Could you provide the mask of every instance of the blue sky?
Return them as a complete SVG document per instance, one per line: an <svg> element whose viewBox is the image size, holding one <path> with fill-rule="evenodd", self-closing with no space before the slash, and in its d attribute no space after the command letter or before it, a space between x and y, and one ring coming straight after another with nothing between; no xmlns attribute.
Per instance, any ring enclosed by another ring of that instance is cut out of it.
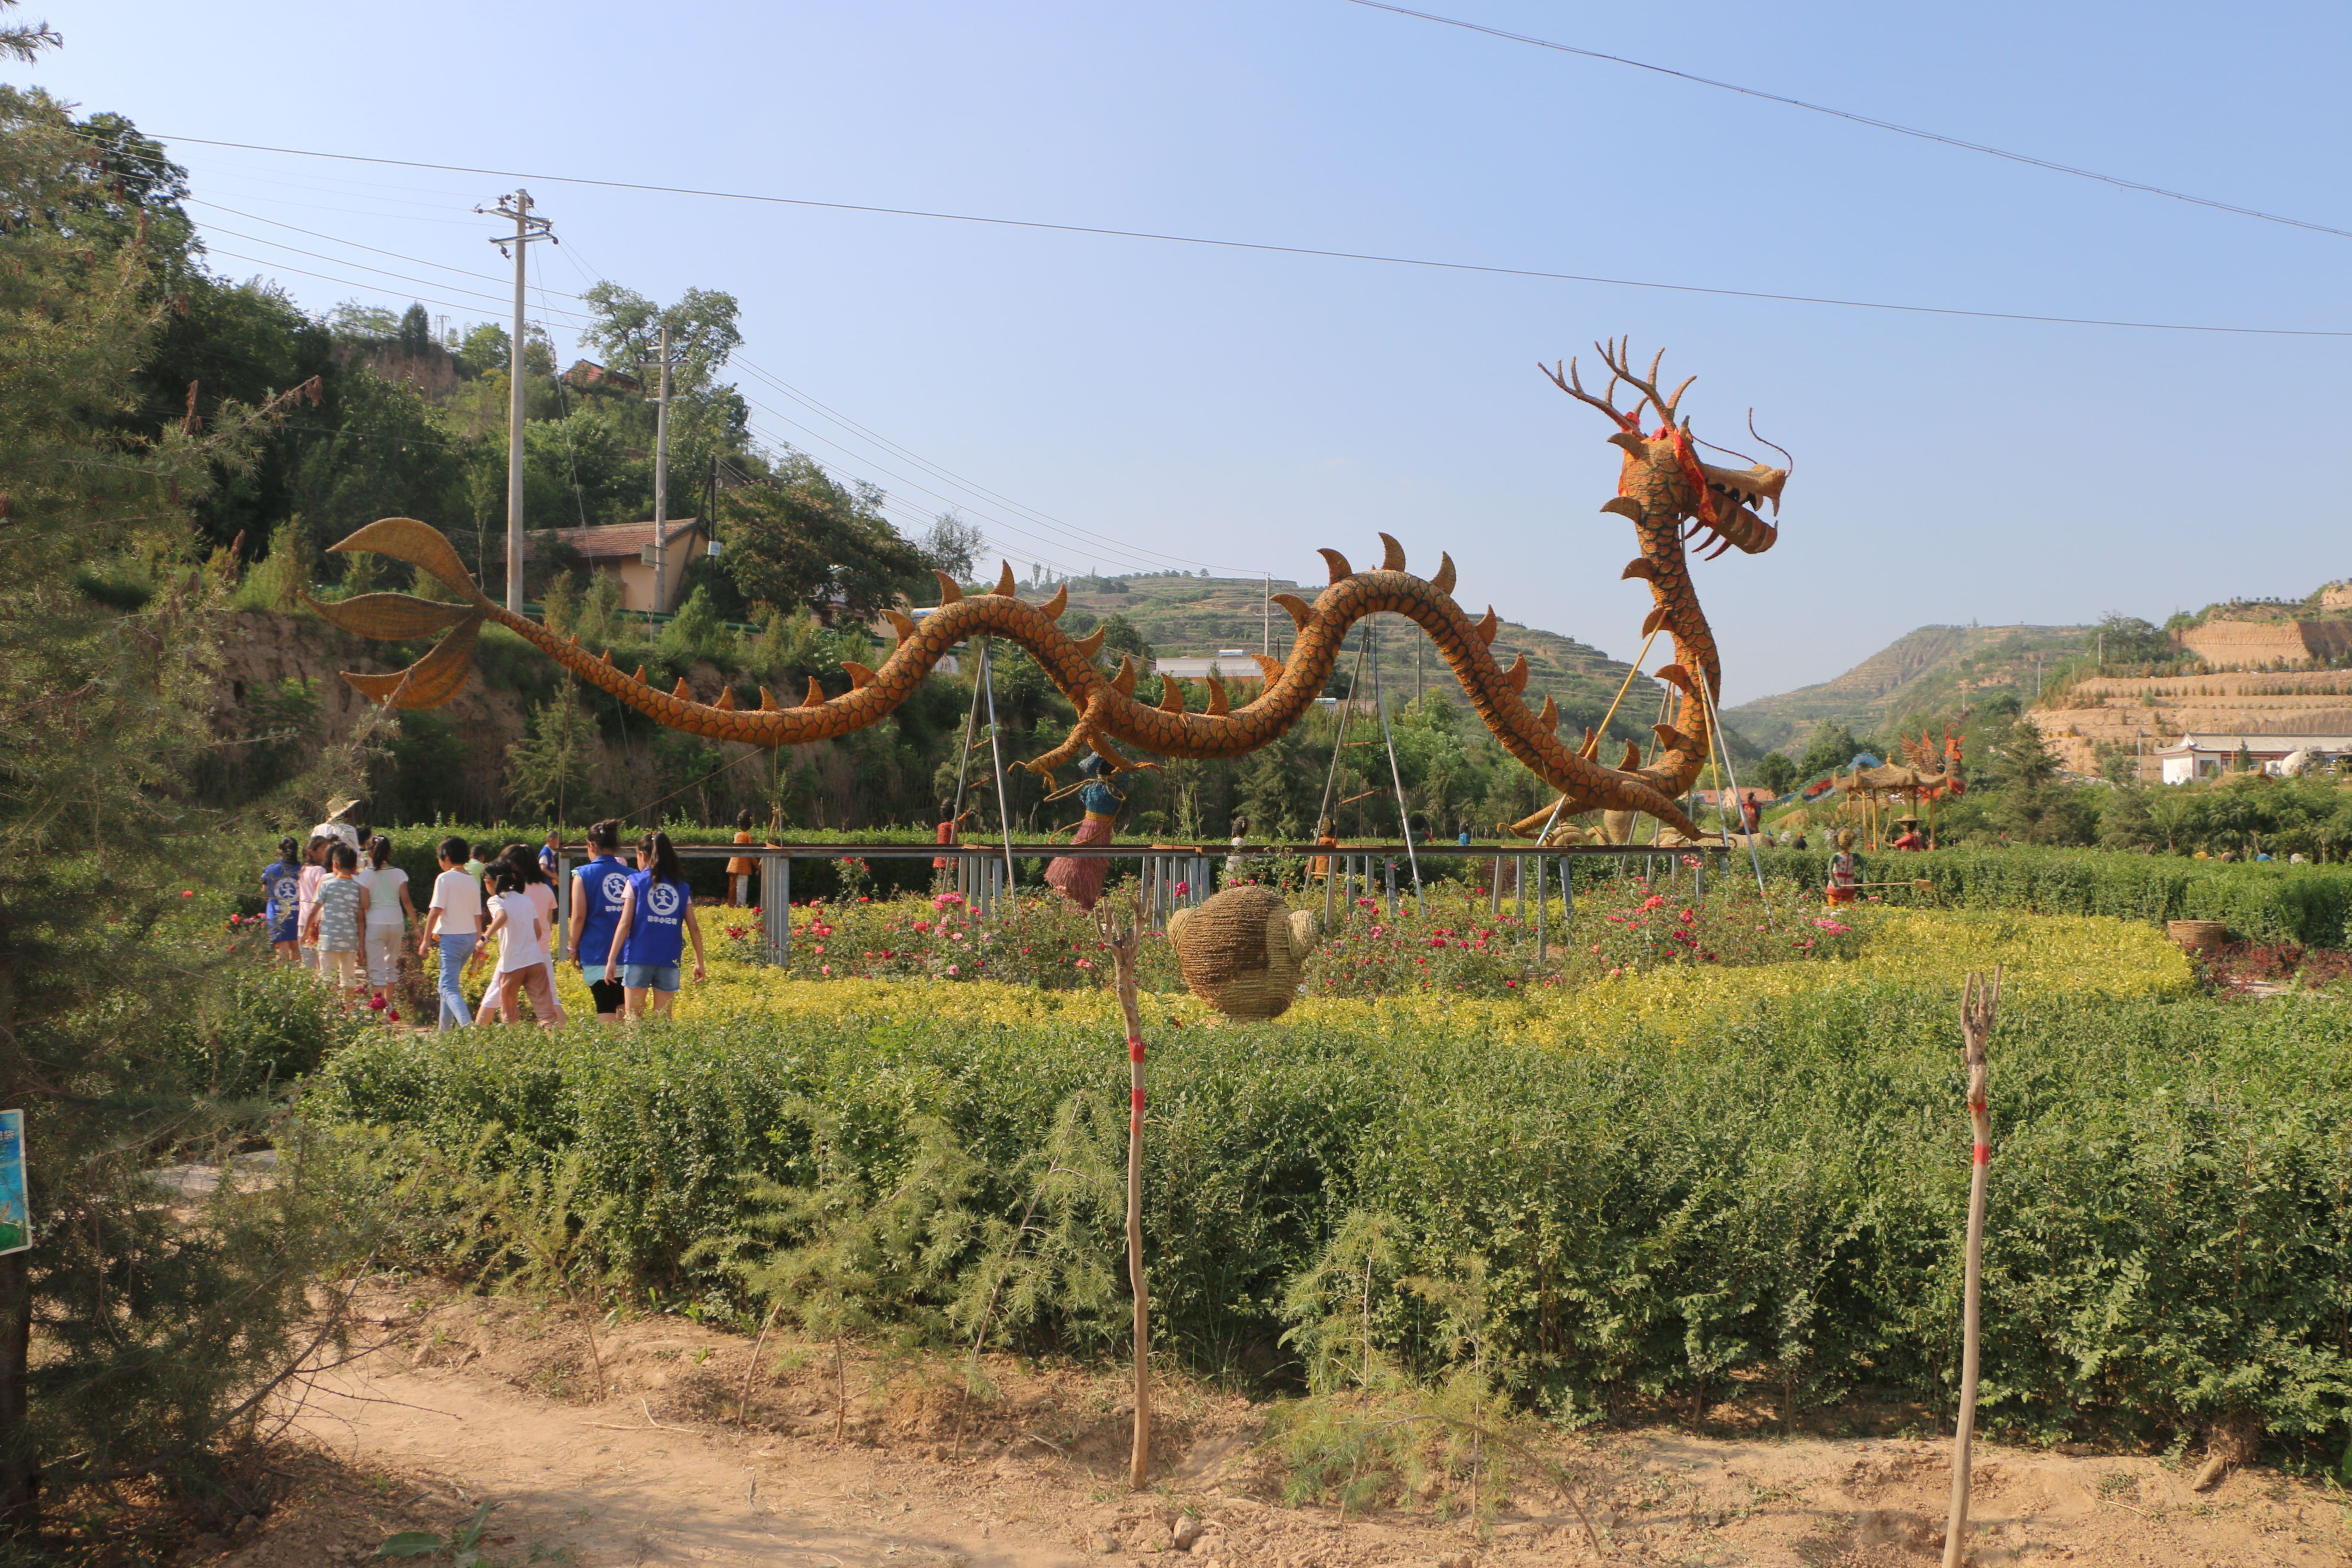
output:
<svg viewBox="0 0 2352 1568"><path fill-rule="evenodd" d="M1631 531L1596 510L1615 482L1604 421L1550 388L1534 367L1619 332L1666 355L1700 437L1746 448L1745 417L1796 456L1777 549L1699 568L1732 702L1831 677L1916 625L2164 615L2231 595L2297 594L2351 571L2342 467L2352 341L2046 325L1829 308L606 190L541 181L531 186L564 242L536 276L568 293L602 276L664 300L695 285L740 298L756 430L884 487L910 530L953 501L1017 562L1135 570L1169 559L1319 581L1318 544L1376 561L1376 529L1397 534L1420 571L1452 552L1463 601L1632 655L1647 594L1618 580ZM37 7L68 39L39 65L0 69L162 135L1262 241L1736 289L2055 315L2352 331L2352 242L2024 167L1657 76L1326 0L1121 5L436 4L404 8L68 0ZM1423 7L2344 228L2350 12L2315 5L1633 6L1429 0ZM347 298L494 320L499 260L472 213L515 181L174 144L190 170L223 271L270 274L315 310ZM776 382L866 427L894 450L808 409ZM567 349L562 295L531 300Z"/></svg>

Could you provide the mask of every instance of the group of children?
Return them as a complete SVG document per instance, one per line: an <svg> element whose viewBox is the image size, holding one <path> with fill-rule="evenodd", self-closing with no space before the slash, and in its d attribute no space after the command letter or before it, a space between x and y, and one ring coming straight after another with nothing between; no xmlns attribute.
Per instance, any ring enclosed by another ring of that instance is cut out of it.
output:
<svg viewBox="0 0 2352 1568"><path fill-rule="evenodd" d="M543 1028L567 1020L554 986L555 874L562 835L552 831L537 857L522 843L499 852L452 837L437 845L438 868L415 951L421 958L439 947L439 1028L492 1020L519 1024L524 998ZM667 1012L679 984L686 942L692 940L695 980L705 976L703 941L682 865L667 834L651 830L638 839L634 868L619 858L619 824L607 820L587 830L591 859L574 873L570 960L580 964L601 1021ZM363 864L354 831L331 819L314 832L298 864L296 840L280 839L278 859L262 870L260 880L276 958L315 969L336 989L385 1000L397 979L401 945L415 916L404 871L389 864L391 840L381 834L370 840ZM493 937L498 939L497 968L478 1008L469 1008L461 982L469 965L485 960Z"/></svg>

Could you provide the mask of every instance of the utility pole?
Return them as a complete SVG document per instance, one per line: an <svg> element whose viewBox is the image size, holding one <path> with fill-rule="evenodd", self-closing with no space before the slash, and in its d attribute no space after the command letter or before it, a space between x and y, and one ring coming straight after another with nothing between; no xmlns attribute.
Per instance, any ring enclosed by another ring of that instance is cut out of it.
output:
<svg viewBox="0 0 2352 1568"><path fill-rule="evenodd" d="M1271 658L1271 601L1270 573L1264 575L1264 600L1262 605L1262 631L1263 651L1267 657Z"/></svg>
<svg viewBox="0 0 2352 1568"><path fill-rule="evenodd" d="M499 201L496 213L513 221L516 233L492 240L514 261L515 274L509 357L510 390L506 602L508 610L520 616L524 606L523 529L524 525L525 299L528 245L542 237L555 243L550 220L531 216L532 200L526 190L520 189Z"/></svg>
<svg viewBox="0 0 2352 1568"><path fill-rule="evenodd" d="M654 611L659 612L667 609L666 559L667 492L669 409L671 385L669 329L665 322L660 334L658 394L656 399L656 428L653 542L652 545L655 574Z"/></svg>

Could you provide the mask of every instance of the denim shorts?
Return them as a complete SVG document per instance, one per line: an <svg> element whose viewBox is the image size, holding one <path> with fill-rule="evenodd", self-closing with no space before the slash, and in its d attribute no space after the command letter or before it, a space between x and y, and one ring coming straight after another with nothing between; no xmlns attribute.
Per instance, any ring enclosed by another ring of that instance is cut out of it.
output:
<svg viewBox="0 0 2352 1568"><path fill-rule="evenodd" d="M648 989L667 993L676 993L680 987L680 967L677 963L663 964L647 964L627 963L622 966L622 983L627 989Z"/></svg>

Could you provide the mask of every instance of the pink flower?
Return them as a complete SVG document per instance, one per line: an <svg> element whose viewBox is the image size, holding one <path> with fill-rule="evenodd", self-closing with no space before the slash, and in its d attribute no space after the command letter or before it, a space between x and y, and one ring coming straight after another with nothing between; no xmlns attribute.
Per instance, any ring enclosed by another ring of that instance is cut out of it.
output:
<svg viewBox="0 0 2352 1568"><path fill-rule="evenodd" d="M1075 961L1075 967L1083 970L1092 970L1096 966L1091 960L1081 958Z"/></svg>
<svg viewBox="0 0 2352 1568"><path fill-rule="evenodd" d="M960 966L951 964L946 967L945 973L950 977L960 976Z"/></svg>
<svg viewBox="0 0 2352 1568"><path fill-rule="evenodd" d="M1622 968L1612 968L1610 972L1609 977L1613 979L1622 977Z"/></svg>
<svg viewBox="0 0 2352 1568"><path fill-rule="evenodd" d="M1174 884L1174 893L1178 898L1188 896L1191 890L1189 881L1180 880Z"/></svg>
<svg viewBox="0 0 2352 1568"><path fill-rule="evenodd" d="M832 972L832 966L828 964L821 966L821 974L829 977Z"/></svg>
<svg viewBox="0 0 2352 1568"><path fill-rule="evenodd" d="M932 901L935 910L945 910L953 906L960 905L963 902L961 895L951 890L936 895Z"/></svg>
<svg viewBox="0 0 2352 1568"><path fill-rule="evenodd" d="M1639 906L1643 912L1662 907L1666 901L1663 895L1653 894Z"/></svg>
<svg viewBox="0 0 2352 1568"><path fill-rule="evenodd" d="M1517 988L1517 983L1514 980L1507 980L1505 983L1507 989L1514 989Z"/></svg>

